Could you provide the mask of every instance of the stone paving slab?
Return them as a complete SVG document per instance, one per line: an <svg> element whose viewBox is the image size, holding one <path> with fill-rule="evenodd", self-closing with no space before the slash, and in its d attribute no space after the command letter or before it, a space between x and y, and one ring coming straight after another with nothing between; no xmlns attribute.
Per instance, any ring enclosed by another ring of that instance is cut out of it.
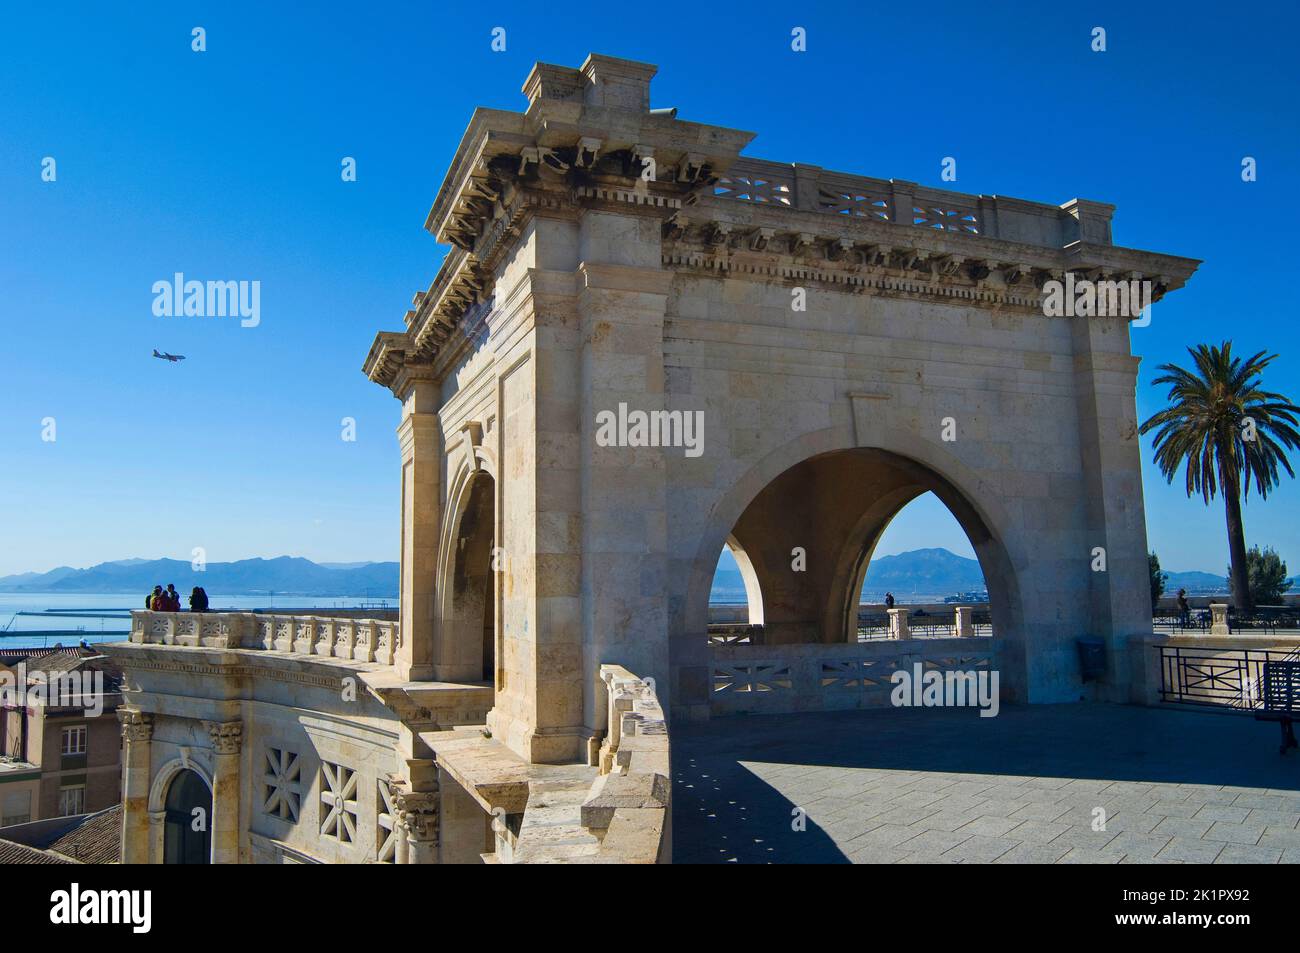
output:
<svg viewBox="0 0 1300 953"><path fill-rule="evenodd" d="M1279 757L1271 734L1249 718L1224 714L1112 705L1003 706L997 719L979 719L975 711L931 709L853 711L772 716L738 716L673 727L675 863L1300 863L1300 756Z"/></svg>

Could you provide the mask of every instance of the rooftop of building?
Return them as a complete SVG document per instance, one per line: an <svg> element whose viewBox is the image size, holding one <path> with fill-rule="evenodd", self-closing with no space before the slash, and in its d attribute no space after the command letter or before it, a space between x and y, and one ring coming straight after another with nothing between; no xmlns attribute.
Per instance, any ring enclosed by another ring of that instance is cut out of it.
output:
<svg viewBox="0 0 1300 953"><path fill-rule="evenodd" d="M4 829L5 837L0 837L0 864L120 864L123 815L121 804L96 813L29 823Z"/></svg>

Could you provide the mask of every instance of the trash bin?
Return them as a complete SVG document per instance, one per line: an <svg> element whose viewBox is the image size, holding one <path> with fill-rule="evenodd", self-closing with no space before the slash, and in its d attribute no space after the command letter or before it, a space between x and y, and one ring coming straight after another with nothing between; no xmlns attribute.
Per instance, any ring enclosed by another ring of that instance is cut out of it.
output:
<svg viewBox="0 0 1300 953"><path fill-rule="evenodd" d="M1098 679L1106 672L1106 661L1105 644L1103 640L1099 638L1086 637L1077 639L1077 643L1082 681L1088 681Z"/></svg>

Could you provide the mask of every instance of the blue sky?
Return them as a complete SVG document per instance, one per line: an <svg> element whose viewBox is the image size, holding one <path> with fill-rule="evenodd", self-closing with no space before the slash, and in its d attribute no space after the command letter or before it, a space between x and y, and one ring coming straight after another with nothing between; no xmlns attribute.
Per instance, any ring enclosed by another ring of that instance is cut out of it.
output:
<svg viewBox="0 0 1300 953"><path fill-rule="evenodd" d="M521 83L535 59L576 66L590 50L658 63L652 105L678 107L683 118L757 131L747 155L938 185L942 156L958 158L958 189L1060 203L1076 196L1116 203L1115 241L1206 260L1188 287L1157 306L1152 327L1131 331L1142 362L1138 411L1148 416L1163 397L1149 386L1158 363L1184 358L1186 344L1232 337L1240 351L1279 350L1269 384L1300 397L1289 237L1300 153L1294 7L1141 4L1017 5L992 3L905 5L751 3L722 9L607 8L589 23L582 9L546 5L141 3L124 6L84 2L11 7L0 30L0 467L0 574L133 556L185 556L201 545L211 561L288 553L339 561L395 558L398 542L397 402L358 370L376 329L397 329L414 289L426 287L443 252L421 225L474 105L522 109ZM1218 570L1227 563L1222 507L1188 500L1145 465L1148 535L1168 568ZM235 320L154 317L150 286L179 270L194 278L260 280L262 324L242 329ZM1246 507L1247 541L1273 545L1300 570L1300 488L1288 480L1271 500ZM937 507L921 508L891 529L890 551L945 544L955 524ZM153 347L190 356L178 366L150 359ZM1259 181L1241 182L1240 160L1257 157ZM792 27L807 28L808 52L790 51ZM357 158L357 182L340 181L341 157ZM1107 29L1108 52L1089 50L1092 27ZM192 27L207 29L207 52L190 51ZM43 157L56 158L58 181L41 182ZM490 51L494 26L506 28L507 52ZM340 440L342 417L356 418L357 441ZM41 441L44 417L56 419L57 441Z"/></svg>

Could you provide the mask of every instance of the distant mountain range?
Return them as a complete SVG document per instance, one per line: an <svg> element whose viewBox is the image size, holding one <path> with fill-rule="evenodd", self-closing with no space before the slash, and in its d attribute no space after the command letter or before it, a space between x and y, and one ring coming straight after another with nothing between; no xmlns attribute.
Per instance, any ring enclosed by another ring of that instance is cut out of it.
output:
<svg viewBox="0 0 1300 953"><path fill-rule="evenodd" d="M248 559L231 562L209 562L203 571L194 571L189 561L169 559L129 559L103 563L84 569L60 567L45 573L24 573L0 578L0 592L52 592L139 593L141 598L156 585L174 584L183 596L200 585L211 595L256 595L272 592L278 595L397 597L400 565L396 562L318 564L304 558L285 556L271 559Z"/></svg>
<svg viewBox="0 0 1300 953"><path fill-rule="evenodd" d="M983 573L977 560L961 557L943 548L926 548L871 560L863 589L870 591L918 592L942 595L971 590L982 590L985 584Z"/></svg>
<svg viewBox="0 0 1300 953"><path fill-rule="evenodd" d="M963 557L941 548L926 548L873 559L868 570L864 590L875 595L889 590L898 595L914 593L940 597L985 588L984 576L977 560ZM1169 572L1165 591L1175 594L1178 588L1186 588L1189 593L1227 592L1225 576L1202 572ZM716 574L711 595L712 602L742 602L745 596L743 583L739 571L723 569Z"/></svg>
<svg viewBox="0 0 1300 953"><path fill-rule="evenodd" d="M1165 594L1176 594L1179 588L1184 588L1191 594L1213 594L1220 593L1225 594L1229 592L1226 574L1222 575L1197 571L1166 572Z"/></svg>
<svg viewBox="0 0 1300 953"><path fill-rule="evenodd" d="M285 556L267 560L262 558L208 563L204 571L195 572L188 561L169 559L127 559L103 563L83 569L60 567L45 573L26 573L0 577L0 592L50 592L139 593L141 597L155 585L173 583L183 595L200 585L211 595L256 595L266 593L309 596L368 596L387 598L398 596L399 564L395 562L316 563L304 558ZM865 588L870 593L922 594L940 596L984 588L984 579L978 562L939 548L929 548L873 559L868 571ZM1208 572L1169 572L1165 592L1174 593L1181 587L1194 595L1227 591L1225 577ZM723 570L716 574L711 593L712 602L743 602L744 586L738 570Z"/></svg>

